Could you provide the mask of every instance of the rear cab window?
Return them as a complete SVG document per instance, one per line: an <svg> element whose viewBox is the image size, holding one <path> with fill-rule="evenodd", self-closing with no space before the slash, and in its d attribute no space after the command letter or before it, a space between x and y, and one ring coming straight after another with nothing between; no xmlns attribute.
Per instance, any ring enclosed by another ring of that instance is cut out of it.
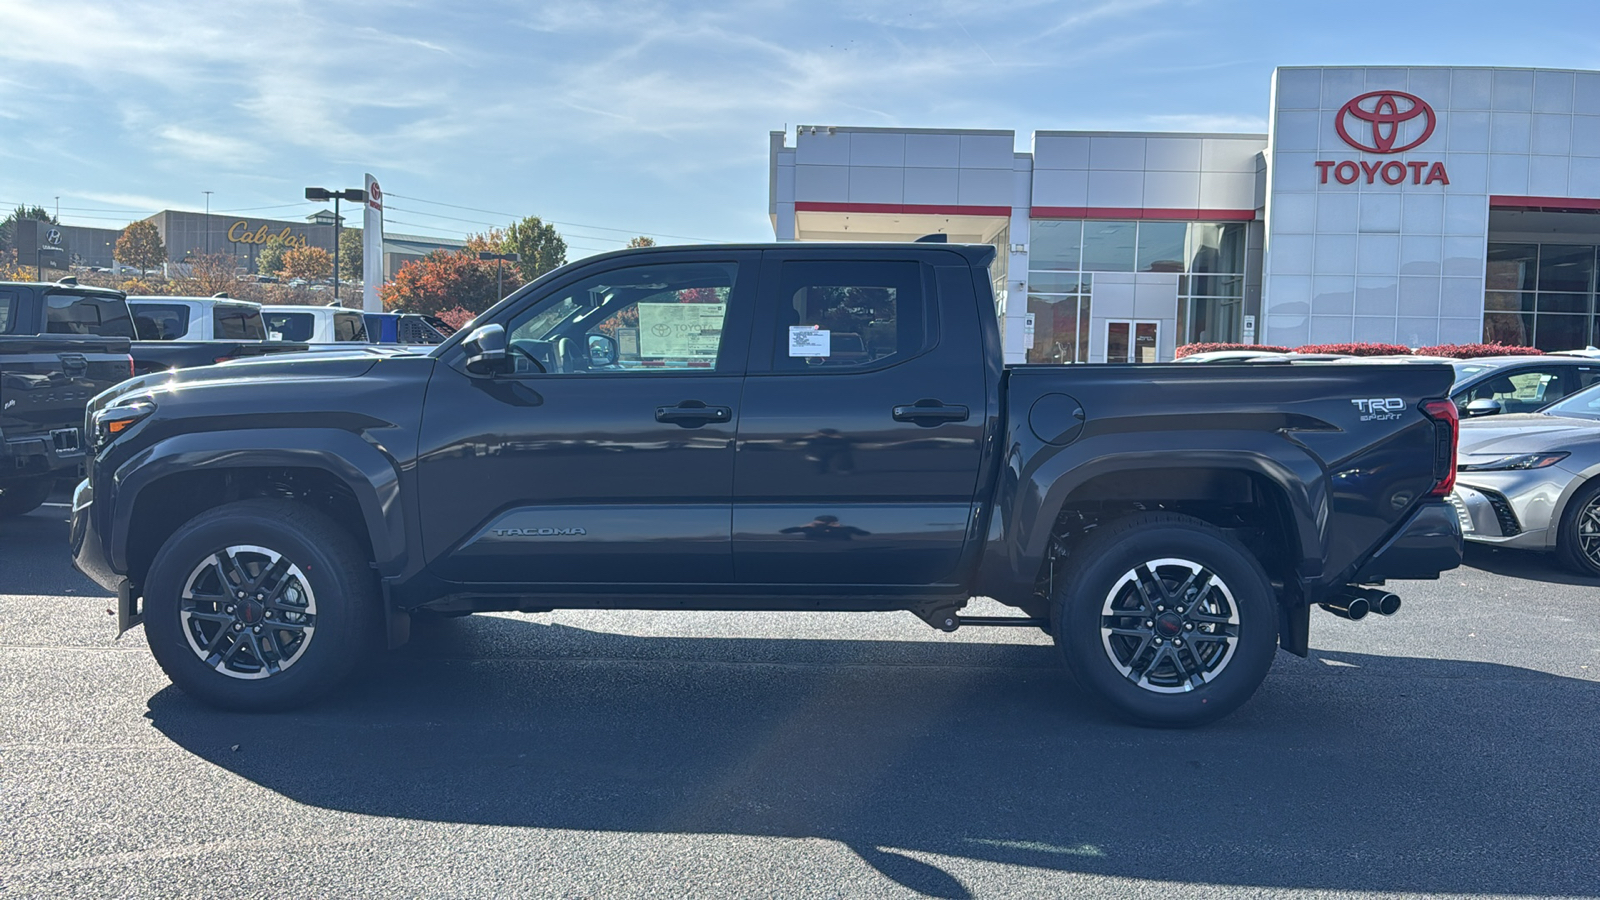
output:
<svg viewBox="0 0 1600 900"><path fill-rule="evenodd" d="M309 342L313 336L315 323L314 314L310 312L268 312L262 314L266 328L272 339L293 342Z"/></svg>
<svg viewBox="0 0 1600 900"><path fill-rule="evenodd" d="M240 304L217 304L213 309L213 318L214 338L221 340L266 340L266 328L258 308Z"/></svg>
<svg viewBox="0 0 1600 900"><path fill-rule="evenodd" d="M368 341L364 318L360 313L350 312L336 312L334 316L334 341L352 341L363 342Z"/></svg>
<svg viewBox="0 0 1600 900"><path fill-rule="evenodd" d="M99 296L53 292L45 296L47 333L58 334L137 338L126 301L120 296Z"/></svg>
<svg viewBox="0 0 1600 900"><path fill-rule="evenodd" d="M15 294L11 292L0 291L0 334L11 334L13 324L17 319L17 310L18 302Z"/></svg>
<svg viewBox="0 0 1600 900"><path fill-rule="evenodd" d="M129 303L138 339L146 341L166 341L177 340L187 335L190 319L190 310L187 304L177 303Z"/></svg>

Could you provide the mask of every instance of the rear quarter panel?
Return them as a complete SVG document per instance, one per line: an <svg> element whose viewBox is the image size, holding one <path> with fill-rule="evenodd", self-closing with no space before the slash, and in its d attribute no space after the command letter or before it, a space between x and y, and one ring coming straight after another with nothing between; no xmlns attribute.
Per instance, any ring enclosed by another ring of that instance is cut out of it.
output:
<svg viewBox="0 0 1600 900"><path fill-rule="evenodd" d="M1132 470L1215 468L1248 472L1275 487L1286 501L1294 523L1295 571L1309 592L1346 574L1419 504L1433 484L1433 425L1419 409L1422 400L1447 396L1454 373L1448 366L1273 365L1169 365L1033 366L1008 368L1003 459L977 592L1000 597L1030 593L1042 567L1054 522L1075 491L1101 475ZM1046 442L1038 432L1054 438L1067 426L1055 421L1070 404L1039 402L1049 394L1066 394L1084 410L1082 429L1066 444ZM1372 414L1353 401L1387 400L1395 409Z"/></svg>

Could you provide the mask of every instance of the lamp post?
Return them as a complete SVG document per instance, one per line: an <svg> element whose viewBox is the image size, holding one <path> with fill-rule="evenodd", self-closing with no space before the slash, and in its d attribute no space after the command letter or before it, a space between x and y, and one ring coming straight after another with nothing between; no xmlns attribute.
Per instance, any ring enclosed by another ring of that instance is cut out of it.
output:
<svg viewBox="0 0 1600 900"><path fill-rule="evenodd" d="M206 254L209 256L211 252L211 232L209 216L209 205L210 197L213 191L207 190L202 192L205 196L205 240Z"/></svg>
<svg viewBox="0 0 1600 900"><path fill-rule="evenodd" d="M363 203L367 201L367 192L362 189L346 189L342 191L330 191L324 188L306 187L304 195L307 200L318 201L332 200L334 204L334 222L335 234L333 256L333 280L335 305L339 305L339 287L340 283L339 268L339 241L342 219L339 213L339 203L341 199L353 202Z"/></svg>
<svg viewBox="0 0 1600 900"><path fill-rule="evenodd" d="M520 254L515 252L507 253L497 253L485 251L479 251L478 260L496 260L497 278L497 298L504 298L502 267L504 261L520 262Z"/></svg>

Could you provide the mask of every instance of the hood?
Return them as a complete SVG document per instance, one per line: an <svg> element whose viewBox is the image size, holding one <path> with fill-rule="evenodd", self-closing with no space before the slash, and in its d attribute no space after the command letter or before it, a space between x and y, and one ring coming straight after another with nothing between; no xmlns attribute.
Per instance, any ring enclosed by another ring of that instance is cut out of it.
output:
<svg viewBox="0 0 1600 900"><path fill-rule="evenodd" d="M1497 457L1528 453L1537 453L1563 449L1579 443L1600 440L1600 421L1538 414L1510 414L1463 421L1460 426L1459 457Z"/></svg>
<svg viewBox="0 0 1600 900"><path fill-rule="evenodd" d="M111 405L117 400L141 393L158 394L165 391L180 390L186 385L269 380L300 381L319 381L358 377L370 371L386 355L358 353L308 353L277 354L219 364L153 373L124 381L95 397L89 404L89 413Z"/></svg>

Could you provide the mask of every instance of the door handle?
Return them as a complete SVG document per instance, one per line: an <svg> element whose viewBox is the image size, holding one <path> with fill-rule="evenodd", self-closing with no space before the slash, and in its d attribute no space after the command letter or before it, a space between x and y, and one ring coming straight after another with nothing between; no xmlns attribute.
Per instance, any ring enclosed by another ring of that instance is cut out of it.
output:
<svg viewBox="0 0 1600 900"><path fill-rule="evenodd" d="M970 415L969 408L963 405L946 405L936 400L919 400L916 404L895 406L892 410L895 421L910 422L929 427L945 422L959 422L968 420Z"/></svg>
<svg viewBox="0 0 1600 900"><path fill-rule="evenodd" d="M729 422L732 417L732 409L724 406L708 406L701 401L684 401L676 406L664 406L656 408L655 419L659 422L679 425L685 427L693 427L710 422Z"/></svg>

